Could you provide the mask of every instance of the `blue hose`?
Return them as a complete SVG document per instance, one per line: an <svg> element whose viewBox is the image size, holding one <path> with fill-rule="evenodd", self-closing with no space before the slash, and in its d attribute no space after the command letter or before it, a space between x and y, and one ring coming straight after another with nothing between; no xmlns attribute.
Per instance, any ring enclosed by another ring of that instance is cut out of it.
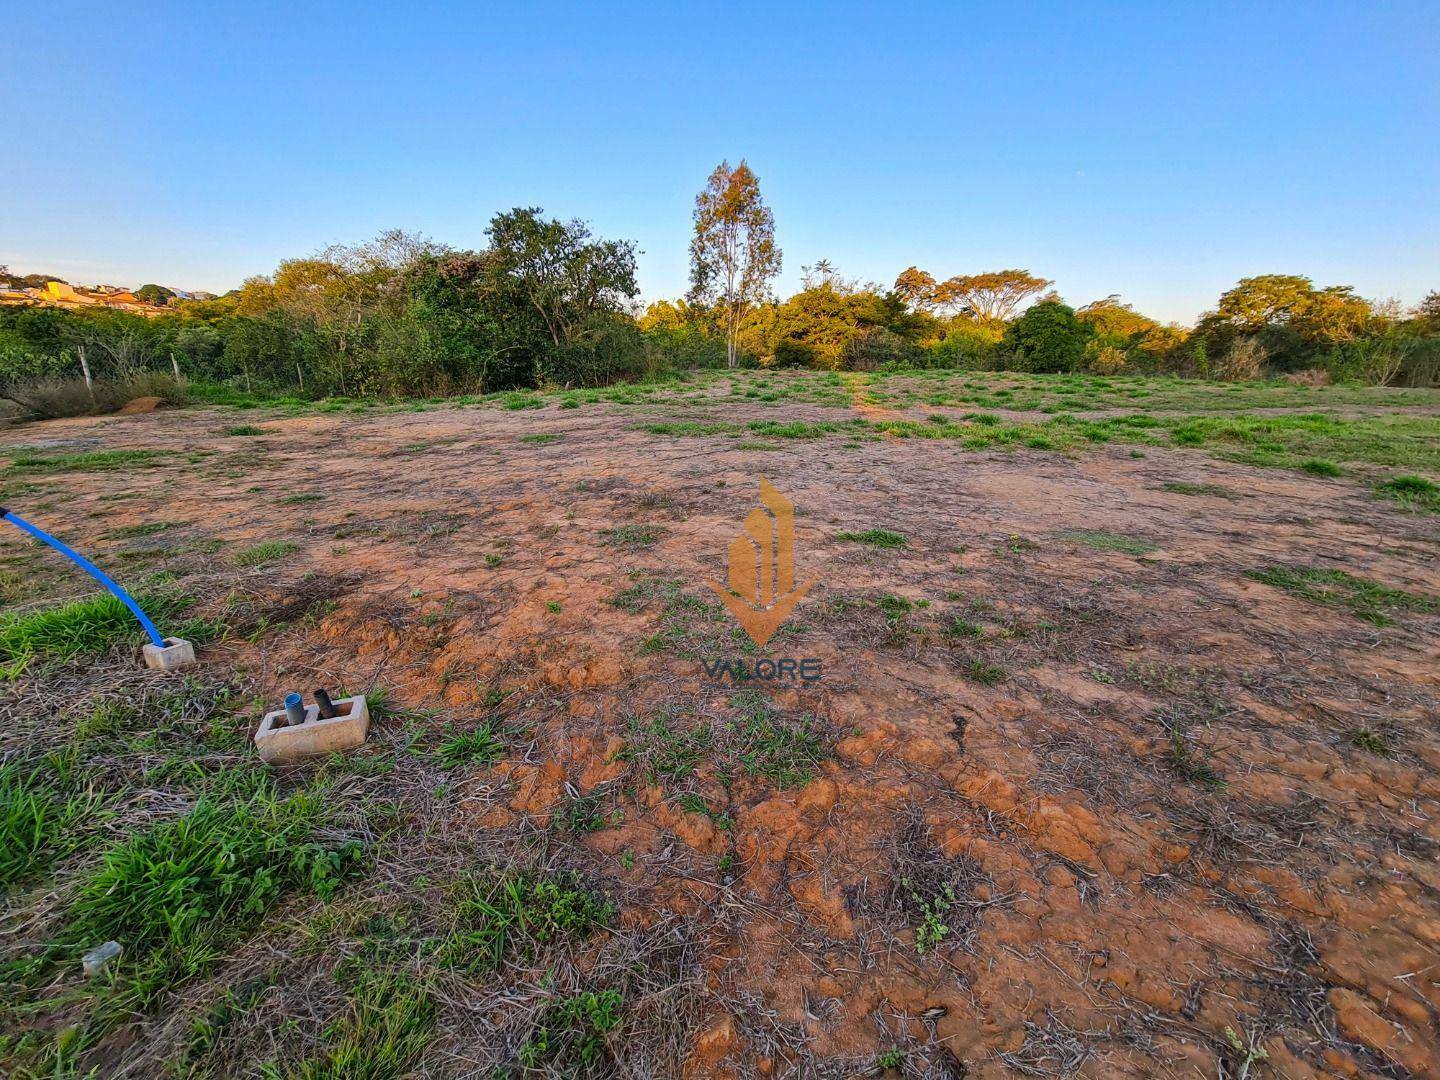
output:
<svg viewBox="0 0 1440 1080"><path fill-rule="evenodd" d="M0 507L0 517L68 557L125 604L138 620L151 640L157 648L165 648L165 641L153 623L128 593L106 574L91 562L65 544L12 512Z"/></svg>

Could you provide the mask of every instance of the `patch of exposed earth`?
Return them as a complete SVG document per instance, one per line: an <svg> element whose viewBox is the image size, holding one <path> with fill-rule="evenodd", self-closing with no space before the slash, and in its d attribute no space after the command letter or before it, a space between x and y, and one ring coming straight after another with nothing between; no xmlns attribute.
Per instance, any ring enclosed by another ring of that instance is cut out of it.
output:
<svg viewBox="0 0 1440 1080"><path fill-rule="evenodd" d="M297 685L387 686L395 703L462 726L496 711L534 736L526 753L470 775L422 826L454 840L523 824L544 831L569 799L594 796L608 824L565 843L624 888L629 925L677 915L704 926L706 995L686 1065L689 1075L861 1075L881 1050L901 1047L912 1075L1239 1075L1336 1075L1440 1075L1440 673L1435 613L1401 612L1377 625L1246 576L1278 565L1335 569L1414 594L1440 595L1440 528L1346 483L1225 463L1196 450L972 451L942 440L792 441L761 451L722 438L656 438L620 409L494 411L444 408L419 413L261 417L262 436L225 435L232 414L206 410L48 423L11 432L12 445L162 449L175 456L157 467L43 475L37 519L79 547L160 567L172 556L202 581L235 551L276 539L298 545L285 559L239 576L279 597L319 580L334 584L315 616L209 649L206 661L245 670L268 700ZM705 583L725 578L725 550L756 501L762 475L794 502L796 575L818 581L763 653L754 650ZM814 731L829 754L804 783L752 772L725 734L755 712ZM702 659L818 658L824 675L812 683L714 682ZM688 772L654 771L645 728L660 716L672 730L713 735ZM822 416L809 406L735 406L724 419ZM904 547L878 548L837 536L881 528L904 536ZM171 521L152 541L105 540L116 528Z"/></svg>

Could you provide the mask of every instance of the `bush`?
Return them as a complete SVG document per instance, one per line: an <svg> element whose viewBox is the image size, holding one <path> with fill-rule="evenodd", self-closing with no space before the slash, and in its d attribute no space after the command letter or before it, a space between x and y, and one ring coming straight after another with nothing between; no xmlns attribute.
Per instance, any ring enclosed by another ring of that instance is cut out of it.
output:
<svg viewBox="0 0 1440 1080"><path fill-rule="evenodd" d="M923 354L919 346L905 338L882 327L872 327L861 331L847 341L841 349L840 364L845 370L862 371L872 371L885 366L912 366Z"/></svg>
<svg viewBox="0 0 1440 1080"><path fill-rule="evenodd" d="M640 332L632 320L616 315L596 314L586 318L572 339L542 354L537 363L537 381L542 385L552 385L566 388L603 386L624 379L637 379L651 373L648 369L648 358Z"/></svg>
<svg viewBox="0 0 1440 1080"><path fill-rule="evenodd" d="M944 337L927 348L923 359L925 367L970 370L994 370L997 362L997 345L1002 335L996 328L969 321L956 321L947 328Z"/></svg>
<svg viewBox="0 0 1440 1080"><path fill-rule="evenodd" d="M1383 338L1363 338L1334 347L1324 358L1324 365L1334 382L1353 382L1381 386L1390 384L1402 370L1407 351L1401 343Z"/></svg>
<svg viewBox="0 0 1440 1080"><path fill-rule="evenodd" d="M783 339L775 345L773 357L773 366L780 368L798 368L815 366L819 356L818 350L807 343L791 339Z"/></svg>
<svg viewBox="0 0 1440 1080"><path fill-rule="evenodd" d="M671 327L661 326L642 330L642 342L647 355L647 366L657 371L705 368L725 368L727 361L725 340L719 336L708 334L696 327Z"/></svg>
<svg viewBox="0 0 1440 1080"><path fill-rule="evenodd" d="M1216 365L1214 374L1216 378L1228 381L1249 381L1258 377L1267 360L1269 353L1262 341L1256 336L1242 336L1235 339Z"/></svg>
<svg viewBox="0 0 1440 1080"><path fill-rule="evenodd" d="M1042 301L1032 306L1006 330L1002 344L1009 355L1007 366L1017 370L1041 373L1073 372L1080 368L1091 332L1088 326L1077 319L1073 309L1058 301Z"/></svg>
<svg viewBox="0 0 1440 1080"><path fill-rule="evenodd" d="M139 372L122 379L95 382L88 388L83 378L45 378L26 383L9 384L0 389L0 396L19 404L32 415L39 418L54 418L104 414L114 412L139 397L158 397L172 405L182 404L186 399L186 390L169 375L157 372Z"/></svg>

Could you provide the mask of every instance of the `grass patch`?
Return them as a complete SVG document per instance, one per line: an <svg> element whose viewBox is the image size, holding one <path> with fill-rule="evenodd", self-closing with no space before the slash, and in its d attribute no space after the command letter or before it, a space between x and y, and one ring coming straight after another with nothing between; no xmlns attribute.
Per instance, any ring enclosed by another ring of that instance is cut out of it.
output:
<svg viewBox="0 0 1440 1080"><path fill-rule="evenodd" d="M1172 493L1193 496L1215 496L1229 499L1235 497L1237 493L1224 485L1213 483L1169 482L1162 485L1162 490Z"/></svg>
<svg viewBox="0 0 1440 1080"><path fill-rule="evenodd" d="M737 739L736 756L745 773L769 779L781 788L799 787L809 782L820 765L832 755L816 720L807 715L795 719L783 717L767 698L755 691L743 691L730 699L730 704L739 710L739 717L726 726Z"/></svg>
<svg viewBox="0 0 1440 1080"><path fill-rule="evenodd" d="M174 527L174 523L168 522L152 522L131 525L118 528L105 533L103 538L113 540L121 540L148 537Z"/></svg>
<svg viewBox="0 0 1440 1080"><path fill-rule="evenodd" d="M1313 458L1302 461L1299 465L1300 470L1308 474L1319 477L1334 478L1341 476L1343 472L1339 465L1326 459Z"/></svg>
<svg viewBox="0 0 1440 1080"><path fill-rule="evenodd" d="M267 429L255 425L245 424L231 426L225 429L225 434L231 436L258 436L274 433L274 429Z"/></svg>
<svg viewBox="0 0 1440 1080"><path fill-rule="evenodd" d="M478 764L489 766L505 757L504 731L492 723L488 722L472 730L451 734L436 747L435 757L447 767Z"/></svg>
<svg viewBox="0 0 1440 1080"><path fill-rule="evenodd" d="M135 617L119 599L107 592L61 606L42 609L19 615L11 614L0 616L0 656L9 662L24 661L33 658L70 660L80 656L102 654L122 645L132 645L144 640L144 633ZM164 624L176 618L191 602L189 597L171 593L150 593L139 596L136 601L156 623Z"/></svg>
<svg viewBox="0 0 1440 1080"><path fill-rule="evenodd" d="M561 435L554 433L538 433L521 436L519 442L537 445L547 445L560 440Z"/></svg>
<svg viewBox="0 0 1440 1080"><path fill-rule="evenodd" d="M11 889L80 845L77 829L93 814L98 804L93 796L64 792L45 768L26 768L17 763L0 768L0 897L6 896Z"/></svg>
<svg viewBox="0 0 1440 1080"><path fill-rule="evenodd" d="M1001 666L981 660L976 659L969 662L962 670L963 677L985 686L994 686L1004 681L1008 676L1007 671Z"/></svg>
<svg viewBox="0 0 1440 1080"><path fill-rule="evenodd" d="M555 815L555 824L563 831L579 836L598 831L607 827L611 822L611 815L605 810L600 796L595 794L588 795L569 795Z"/></svg>
<svg viewBox="0 0 1440 1080"><path fill-rule="evenodd" d="M1426 478L1414 475L1401 475L1377 484L1375 489L1381 496L1394 500L1409 509L1431 513L1440 513L1440 486Z"/></svg>
<svg viewBox="0 0 1440 1080"><path fill-rule="evenodd" d="M907 536L894 531L883 529L872 529L864 531L843 531L836 534L836 540L859 543L878 548L891 549L905 548L909 542Z"/></svg>
<svg viewBox="0 0 1440 1080"><path fill-rule="evenodd" d="M297 542L276 540L264 542L237 552L233 558L234 564L241 568L251 568L268 564L300 550Z"/></svg>
<svg viewBox="0 0 1440 1080"><path fill-rule="evenodd" d="M1349 733L1349 740L1352 746L1361 749L1378 756L1389 756L1392 751L1383 734L1368 728L1361 727L1353 730Z"/></svg>
<svg viewBox="0 0 1440 1080"><path fill-rule="evenodd" d="M690 730L677 729L673 715L662 712L647 721L633 715L626 718L626 745L619 755L620 759L634 764L643 771L648 783L662 783L666 780L677 781L689 778L714 747L714 738L708 727L700 726Z"/></svg>
<svg viewBox="0 0 1440 1080"><path fill-rule="evenodd" d="M1322 605L1340 608L1365 621L1377 626L1394 626L1393 615L1400 612L1440 612L1440 598L1416 594L1382 585L1340 570L1298 566L1279 566L1245 572L1248 578L1280 589L1290 594Z"/></svg>
<svg viewBox="0 0 1440 1080"><path fill-rule="evenodd" d="M1064 538L1101 551L1116 551L1133 555L1143 555L1157 550L1158 546L1152 542L1102 530L1067 530L1060 534Z"/></svg>
<svg viewBox="0 0 1440 1080"><path fill-rule="evenodd" d="M604 1069L611 1057L607 1047L607 1036L619 1026L623 1018L623 998L618 990L605 989L597 991L585 991L549 1005L518 1051L519 1062L528 1070L540 1070L546 1076L576 1076L607 1075Z"/></svg>
<svg viewBox="0 0 1440 1080"><path fill-rule="evenodd" d="M498 970L510 959L531 962L542 948L558 941L580 941L612 922L617 910L603 895L587 886L578 875L567 871L544 874L498 869L465 878L458 884L452 914L452 929L440 952L446 964L472 973Z"/></svg>
<svg viewBox="0 0 1440 1080"><path fill-rule="evenodd" d="M279 500L279 505L301 505L324 500L326 496L320 493L310 492L298 493L286 496Z"/></svg>
<svg viewBox="0 0 1440 1080"><path fill-rule="evenodd" d="M1227 781L1209 764L1208 755L1193 750L1183 730L1172 729L1170 744L1167 757L1172 768L1185 780L1213 790L1223 789L1228 786Z"/></svg>
<svg viewBox="0 0 1440 1080"><path fill-rule="evenodd" d="M667 535L669 530L661 526L647 525L625 525L613 529L606 533L602 543L608 546L620 547L629 550L637 550L652 547Z"/></svg>
<svg viewBox="0 0 1440 1080"><path fill-rule="evenodd" d="M429 988L408 973L382 970L365 972L349 995L344 1013L325 1028L325 1050L292 1066L272 1062L261 1067L262 1080L389 1080L413 1074L435 1031L436 1007Z"/></svg>
<svg viewBox="0 0 1440 1080"><path fill-rule="evenodd" d="M660 422L643 425L638 429L649 434L682 437L699 437L729 435L737 435L743 429L736 423L683 421L681 422Z"/></svg>
<svg viewBox="0 0 1440 1080"><path fill-rule="evenodd" d="M151 450L122 450L118 449L67 454L53 454L22 452L11 458L11 468L42 472L97 471L112 471L124 469L153 467L161 465L166 455L159 451Z"/></svg>

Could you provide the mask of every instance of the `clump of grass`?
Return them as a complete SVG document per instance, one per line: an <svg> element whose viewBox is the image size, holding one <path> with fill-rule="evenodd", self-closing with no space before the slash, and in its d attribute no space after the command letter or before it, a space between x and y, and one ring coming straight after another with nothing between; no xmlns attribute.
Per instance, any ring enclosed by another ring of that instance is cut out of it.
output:
<svg viewBox="0 0 1440 1080"><path fill-rule="evenodd" d="M537 445L547 445L557 441L562 437L556 433L535 433L521 436L519 441L526 443Z"/></svg>
<svg viewBox="0 0 1440 1080"><path fill-rule="evenodd" d="M721 422L715 423L686 421L682 422L660 422L643 425L639 429L649 434L685 437L700 437L738 434L741 429L738 424Z"/></svg>
<svg viewBox="0 0 1440 1080"><path fill-rule="evenodd" d="M63 791L46 769L24 767L16 763L0 768L0 897L4 897L11 888L65 855L79 845L78 829L97 809L98 801L92 797Z"/></svg>
<svg viewBox="0 0 1440 1080"><path fill-rule="evenodd" d="M1402 475L1390 479L1376 485L1376 491L1383 496L1394 500L1407 508L1440 514L1440 486L1426 478L1415 475Z"/></svg>
<svg viewBox="0 0 1440 1080"><path fill-rule="evenodd" d="M1007 671L1001 666L981 660L975 659L968 663L962 670L963 675L970 680L986 686L997 685L1008 677Z"/></svg>
<svg viewBox="0 0 1440 1080"><path fill-rule="evenodd" d="M164 453L153 450L123 450L118 449L65 454L51 454L22 452L11 459L12 468L43 472L88 471L111 471L134 467L154 467L163 464Z"/></svg>
<svg viewBox="0 0 1440 1080"><path fill-rule="evenodd" d="M610 816L605 810L600 796L593 794L588 795L568 795L555 817L556 824L561 830L577 835L583 835L601 830L610 824Z"/></svg>
<svg viewBox="0 0 1440 1080"><path fill-rule="evenodd" d="M1339 465L1327 459L1311 458L1301 462L1299 466L1300 470L1314 476L1332 478L1341 476L1343 472Z"/></svg>
<svg viewBox="0 0 1440 1080"><path fill-rule="evenodd" d="M115 939L125 943L128 957L138 957L153 949L163 950L166 960L183 964L254 923L284 891L302 888L327 899L358 864L363 848L354 840L330 848L310 840L323 812L320 797L305 791L280 802L270 793L259 793L246 802L224 803L205 798L183 816L134 835L106 853L101 862L80 885L68 910L62 944L85 944Z"/></svg>
<svg viewBox="0 0 1440 1080"><path fill-rule="evenodd" d="M325 495L314 492L304 492L286 496L279 500L279 505L300 505L325 500Z"/></svg>
<svg viewBox="0 0 1440 1080"><path fill-rule="evenodd" d="M1104 530L1068 530L1061 534L1063 538L1077 542L1098 550L1120 552L1133 555L1143 555L1157 550L1158 546L1150 541L1114 533Z"/></svg>
<svg viewBox="0 0 1440 1080"><path fill-rule="evenodd" d="M703 725L687 731L677 728L670 713L660 713L647 721L635 716L626 718L626 746L619 754L620 759L633 763L643 769L649 783L658 783L667 780L682 780L691 776L714 746L713 732Z"/></svg>
<svg viewBox="0 0 1440 1080"><path fill-rule="evenodd" d="M292 541L275 540L266 542L241 550L234 555L233 561L237 567L251 568L268 564L293 553L299 550L299 544Z"/></svg>
<svg viewBox="0 0 1440 1080"><path fill-rule="evenodd" d="M661 526L632 524L618 527L611 530L606 534L603 543L608 546L612 546L635 550L652 547L668 534L668 530Z"/></svg>
<svg viewBox="0 0 1440 1080"><path fill-rule="evenodd" d="M1172 729L1168 760L1172 768L1185 780L1213 789L1221 789L1228 786L1224 778L1209 764L1208 757L1198 753L1192 749L1184 732L1178 729Z"/></svg>
<svg viewBox="0 0 1440 1080"><path fill-rule="evenodd" d="M225 429L225 434L232 436L256 436L274 433L273 429L267 429L254 425L244 424L231 426Z"/></svg>
<svg viewBox="0 0 1440 1080"><path fill-rule="evenodd" d="M290 1066L272 1062L261 1068L263 1080L383 1080L412 1075L434 1033L437 1009L429 987L408 973L390 970L366 971L349 994L346 1011L326 1028L326 1047L322 1053Z"/></svg>
<svg viewBox="0 0 1440 1080"><path fill-rule="evenodd" d="M1195 496L1202 496L1207 495L1225 498L1235 498L1235 491L1221 484L1211 483L1168 482L1162 485L1162 489L1171 493Z"/></svg>
<svg viewBox="0 0 1440 1080"><path fill-rule="evenodd" d="M1247 577L1316 603L1340 608L1363 620L1378 626L1394 626L1393 614L1399 612L1440 612L1440 597L1415 594L1393 588L1335 569L1299 566L1278 566L1259 570L1246 571Z"/></svg>
<svg viewBox="0 0 1440 1080"><path fill-rule="evenodd" d="M86 655L99 655L123 644L133 644L143 639L143 632L138 622L123 602L108 592L61 606L42 609L19 615L0 615L0 656L11 662L24 661L32 657L67 660ZM190 597L172 593L148 593L137 598L137 603L160 625L172 620L190 604Z"/></svg>
<svg viewBox="0 0 1440 1080"><path fill-rule="evenodd" d="M836 534L836 539L840 540L865 544L873 547L890 549L903 548L908 545L908 537L898 532L879 528L862 531L843 531Z"/></svg>
<svg viewBox="0 0 1440 1080"><path fill-rule="evenodd" d="M458 886L452 913L453 927L440 952L444 963L471 972L499 970L509 957L528 962L544 947L558 941L580 941L612 922L617 910L604 895L586 886L577 874L566 872L539 874L521 871L497 869L464 878Z"/></svg>
<svg viewBox="0 0 1440 1080"><path fill-rule="evenodd" d="M493 723L488 722L474 729L449 735L435 750L435 756L447 767L478 764L488 766L503 758L506 752L504 737L505 732Z"/></svg>
<svg viewBox="0 0 1440 1080"><path fill-rule="evenodd" d="M1356 748L1365 750L1378 756L1390 756L1391 749L1383 734L1364 727L1350 731L1349 740Z"/></svg>
<svg viewBox="0 0 1440 1080"><path fill-rule="evenodd" d="M765 777L781 788L802 787L813 778L818 767L832 755L826 741L814 718L807 715L794 719L781 716L770 701L756 691L743 691L731 698L730 704L739 710L739 717L728 725L738 741L736 756L746 774Z"/></svg>
<svg viewBox="0 0 1440 1080"><path fill-rule="evenodd" d="M955 637L965 637L980 639L985 635L982 626L957 615L945 628L943 632L946 636Z"/></svg>
<svg viewBox="0 0 1440 1080"><path fill-rule="evenodd" d="M174 523L168 522L150 522L125 526L111 530L104 534L105 539L128 539L141 538L154 535L173 527Z"/></svg>
<svg viewBox="0 0 1440 1080"><path fill-rule="evenodd" d="M619 1026L623 1018L623 999L620 992L612 989L588 990L549 1005L518 1051L519 1062L528 1070L542 1070L545 1076L596 1076L610 1059L606 1037Z"/></svg>

